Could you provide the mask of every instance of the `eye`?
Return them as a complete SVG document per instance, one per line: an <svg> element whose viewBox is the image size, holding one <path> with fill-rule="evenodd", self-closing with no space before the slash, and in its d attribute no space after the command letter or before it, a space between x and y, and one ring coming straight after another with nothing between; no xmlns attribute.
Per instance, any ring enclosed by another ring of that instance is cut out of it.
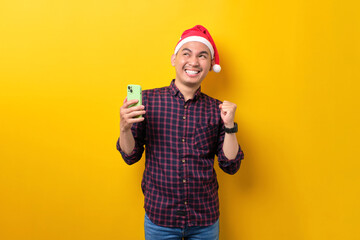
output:
<svg viewBox="0 0 360 240"><path fill-rule="evenodd" d="M203 54L198 57L206 59L207 57L207 56Z"/></svg>

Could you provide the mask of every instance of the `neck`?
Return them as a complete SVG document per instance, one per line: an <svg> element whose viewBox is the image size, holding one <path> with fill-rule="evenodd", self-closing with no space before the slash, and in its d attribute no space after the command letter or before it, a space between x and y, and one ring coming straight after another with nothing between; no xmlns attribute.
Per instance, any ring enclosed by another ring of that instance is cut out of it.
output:
<svg viewBox="0 0 360 240"><path fill-rule="evenodd" d="M190 86L179 83L175 78L175 84L176 86L182 94L184 96L185 100L186 101L190 99L194 98L194 96L197 90L200 86L200 85L201 84L197 85Z"/></svg>

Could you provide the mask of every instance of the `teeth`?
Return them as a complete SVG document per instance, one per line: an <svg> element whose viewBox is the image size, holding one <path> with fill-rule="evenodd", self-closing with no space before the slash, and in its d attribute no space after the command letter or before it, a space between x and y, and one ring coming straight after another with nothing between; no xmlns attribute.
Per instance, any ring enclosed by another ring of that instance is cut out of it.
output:
<svg viewBox="0 0 360 240"><path fill-rule="evenodd" d="M200 71L196 71L186 70L187 73L192 74L198 74L199 72Z"/></svg>

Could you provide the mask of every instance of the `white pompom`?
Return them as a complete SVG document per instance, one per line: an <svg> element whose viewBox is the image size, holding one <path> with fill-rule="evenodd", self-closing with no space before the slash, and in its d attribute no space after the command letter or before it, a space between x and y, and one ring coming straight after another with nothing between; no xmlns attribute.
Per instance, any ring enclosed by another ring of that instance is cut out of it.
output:
<svg viewBox="0 0 360 240"><path fill-rule="evenodd" d="M220 65L216 64L213 66L213 68L214 72L218 73L222 70L221 69Z"/></svg>

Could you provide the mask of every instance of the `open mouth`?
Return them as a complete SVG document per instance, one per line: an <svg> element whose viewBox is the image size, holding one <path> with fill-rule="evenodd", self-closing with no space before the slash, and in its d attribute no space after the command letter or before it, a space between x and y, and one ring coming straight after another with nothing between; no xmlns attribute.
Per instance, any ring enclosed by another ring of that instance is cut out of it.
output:
<svg viewBox="0 0 360 240"><path fill-rule="evenodd" d="M189 75L196 75L200 73L200 71L194 70L185 70L185 72Z"/></svg>

